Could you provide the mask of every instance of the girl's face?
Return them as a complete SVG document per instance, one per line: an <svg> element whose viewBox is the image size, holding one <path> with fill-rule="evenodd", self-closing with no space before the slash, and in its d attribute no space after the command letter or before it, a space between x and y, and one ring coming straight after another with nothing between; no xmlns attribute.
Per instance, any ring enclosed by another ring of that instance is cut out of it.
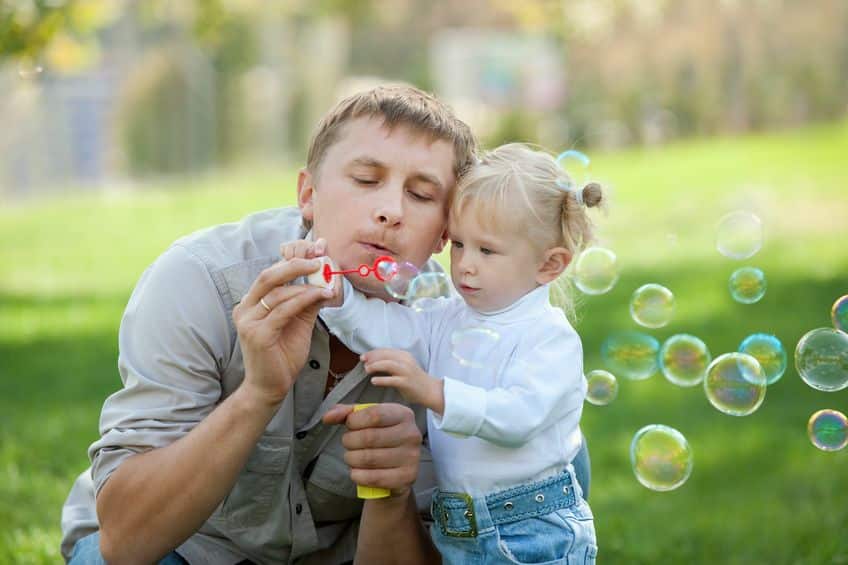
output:
<svg viewBox="0 0 848 565"><path fill-rule="evenodd" d="M479 311L488 312L503 309L540 285L537 279L544 255L525 237L513 230L498 231L481 225L472 205L466 207L458 214L451 214L448 231L451 242L451 275L454 285L468 305Z"/></svg>

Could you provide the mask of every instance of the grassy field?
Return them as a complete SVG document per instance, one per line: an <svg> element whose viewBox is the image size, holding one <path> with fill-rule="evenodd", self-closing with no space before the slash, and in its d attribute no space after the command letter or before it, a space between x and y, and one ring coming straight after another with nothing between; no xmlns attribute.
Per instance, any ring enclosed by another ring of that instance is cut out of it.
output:
<svg viewBox="0 0 848 565"><path fill-rule="evenodd" d="M791 361L796 342L807 330L829 325L829 308L835 298L848 292L848 172L848 123L770 135L702 141L595 156L592 173L613 191L609 214L598 221L600 241L617 252L622 270L620 283L607 295L580 298L578 329L583 337L587 370L601 367L600 344L611 331L637 328L627 312L630 294L640 285L652 281L672 288L678 301L675 318L667 327L650 332L660 340L682 331L700 336L715 356L735 349L749 333L764 331L777 335L790 353L790 367L780 381L770 387L760 411L743 419L722 414L710 407L701 390L674 387L659 374L643 382L621 380L618 399L608 407L586 406L584 423L593 461L592 505L595 510L601 563L848 563L848 449L829 454L813 449L806 436L806 420L820 407L848 411L848 391L825 393L812 390L799 379ZM209 224L236 220L253 210L294 203L294 175L290 172L251 172L246 174L227 173L186 183L85 195L0 209L0 501L0 563L57 563L60 507L75 476L87 465L86 448L97 436L99 410L104 398L119 386L116 364L118 322L132 286L145 267L176 237ZM628 447L635 430L651 422L676 427L687 437L694 451L694 470L688 482L676 491L658 494L638 485L629 466ZM763 220L767 235L762 251L747 261L731 261L714 249L715 224L724 213L739 208L755 211ZM769 291L760 303L745 306L729 299L726 280L736 267L750 264L765 270Z"/></svg>

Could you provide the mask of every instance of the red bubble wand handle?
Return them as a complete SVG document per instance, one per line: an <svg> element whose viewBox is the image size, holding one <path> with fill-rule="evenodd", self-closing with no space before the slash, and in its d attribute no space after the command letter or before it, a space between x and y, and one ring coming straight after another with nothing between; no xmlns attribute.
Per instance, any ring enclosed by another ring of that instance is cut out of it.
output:
<svg viewBox="0 0 848 565"><path fill-rule="evenodd" d="M362 263L357 269L333 271L329 263L325 264L323 270L323 275L325 282L329 283L332 275L355 273L364 278L372 274L381 282L385 282L389 279L385 277L379 272L379 268L382 263L394 263L394 259L389 256L380 256L375 259L374 263L370 266Z"/></svg>

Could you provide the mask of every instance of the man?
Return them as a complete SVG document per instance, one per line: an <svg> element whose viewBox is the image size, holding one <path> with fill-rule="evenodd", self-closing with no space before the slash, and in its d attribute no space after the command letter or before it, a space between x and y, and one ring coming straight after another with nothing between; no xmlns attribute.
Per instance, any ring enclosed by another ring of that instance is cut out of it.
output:
<svg viewBox="0 0 848 565"><path fill-rule="evenodd" d="M319 288L292 283L316 268L309 260L279 261L279 244L308 236L326 239L328 253L346 270L386 254L422 266L445 245L446 205L457 178L474 158L475 142L470 130L436 99L410 87L379 88L344 99L322 120L311 143L306 168L298 175L298 208L271 210L179 240L145 271L131 297L121 324L119 365L124 387L106 400L101 417L101 437L89 450L93 468L79 477L63 510L63 555L81 564L104 558L111 563L231 563L254 562L341 563L438 562L418 513L428 507L428 487L434 484L421 443L426 428L423 411L410 409L395 391L371 386L358 357L338 342L316 316L327 294ZM355 484L389 488L391 497L363 502L356 498ZM365 293L391 299L375 278L352 277L351 282ZM352 403L375 402L379 405L352 414Z"/></svg>

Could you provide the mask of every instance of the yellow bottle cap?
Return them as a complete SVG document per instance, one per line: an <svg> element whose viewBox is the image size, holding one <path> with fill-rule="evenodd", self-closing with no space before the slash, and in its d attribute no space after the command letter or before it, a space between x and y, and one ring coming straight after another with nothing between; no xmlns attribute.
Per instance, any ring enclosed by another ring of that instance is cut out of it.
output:
<svg viewBox="0 0 848 565"><path fill-rule="evenodd" d="M357 485L357 496L361 499L374 499L385 498L391 495L389 489L359 485ZM376 405L376 403L363 403L354 405L354 412Z"/></svg>

